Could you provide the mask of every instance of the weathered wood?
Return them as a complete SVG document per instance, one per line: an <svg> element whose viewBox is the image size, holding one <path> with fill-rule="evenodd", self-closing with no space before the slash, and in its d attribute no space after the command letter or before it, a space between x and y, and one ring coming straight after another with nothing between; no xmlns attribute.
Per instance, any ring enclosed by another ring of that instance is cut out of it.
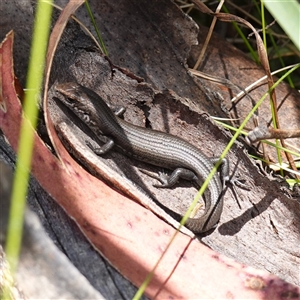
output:
<svg viewBox="0 0 300 300"><path fill-rule="evenodd" d="M217 147L224 148L229 138L209 122L201 114L202 110L208 111L209 114L222 113L219 101L223 99L214 96L223 91L219 88L194 79L186 71L184 64L192 39L182 42L181 46L177 45L179 37L174 34L174 40L169 41L173 29L167 30L172 24L172 16L160 20L156 18L149 23L147 16L152 14L154 8L150 5L149 11L139 3L134 3L145 15L146 24L137 24L135 28L130 28L130 18L126 17L120 18L120 13L126 9L130 10L129 4L124 1L124 6L114 7L114 17L119 20L115 25L111 20L111 14L105 14L105 5L93 8L100 16L99 25L104 32L105 42L110 52L113 62L129 68L131 72L143 77L153 86L154 90L144 84L136 84L137 95L131 90L129 112L125 117L136 122L144 123L143 111L136 107L136 100L146 101L147 119L155 129L165 130L184 137L202 148L209 155L214 155ZM251 187L251 192L239 191L241 210L231 195L227 192L224 211L219 228L203 239L210 247L243 263L267 270L294 284L300 284L298 275L299 255L298 243L299 239L299 203L282 194L277 182L270 182L268 178L263 177L238 145L228 154L232 162L240 161L238 169ZM39 189L34 188L34 193L39 197L30 204L38 211L44 225L78 268L90 281L94 287L103 292L103 284L98 282L99 272L106 267L97 267L100 262L99 256L85 240L74 224L56 204L52 201ZM112 101L121 104L129 97L120 87L121 93L111 86L103 69L105 65L98 54L90 51L89 39L75 37L75 32L69 31L65 44L57 58L57 63L53 70L52 79L67 79L73 76L83 83L87 83ZM216 72L215 61L211 50L209 59L211 71ZM170 190L157 191L161 198L168 198ZM234 51L234 60L242 59L251 65L239 52ZM186 198L191 198L195 190L185 188ZM172 89L184 99L168 92L160 92L165 88ZM108 292L104 297L111 298L115 293ZM117 164L124 160L124 165L129 163L120 156ZM149 181L145 181L148 189L153 190ZM185 31L180 38L191 36ZM222 46L226 48L230 54L231 45ZM113 158L118 159L119 154L112 153ZM168 112L168 121L165 120L164 112ZM132 291L128 291L127 297L132 298ZM132 38L125 35L129 29ZM118 42L117 36L121 36L123 40ZM113 280L119 281L118 273ZM149 44L149 36L154 37ZM144 28L138 33L137 28ZM126 42L126 47L119 46ZM218 55L218 48L214 48ZM118 287L122 291L127 289ZM188 31L193 31L191 26ZM162 6L158 10L163 11ZM205 96L203 90L207 90ZM106 276L104 271L104 283ZM121 76L119 72L116 77Z"/></svg>

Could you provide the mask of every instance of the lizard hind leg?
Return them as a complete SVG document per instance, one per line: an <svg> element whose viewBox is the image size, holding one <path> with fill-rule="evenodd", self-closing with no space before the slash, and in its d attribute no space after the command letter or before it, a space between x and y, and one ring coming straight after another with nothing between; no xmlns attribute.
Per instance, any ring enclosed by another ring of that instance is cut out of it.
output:
<svg viewBox="0 0 300 300"><path fill-rule="evenodd" d="M163 172L159 172L159 174L151 172L144 170L140 170L140 171L149 176L158 180L161 184L155 184L152 186L159 188L169 188L175 185L179 179L180 178L191 181L196 181L199 179L198 178L194 172L188 169L182 168L177 168L169 175Z"/></svg>

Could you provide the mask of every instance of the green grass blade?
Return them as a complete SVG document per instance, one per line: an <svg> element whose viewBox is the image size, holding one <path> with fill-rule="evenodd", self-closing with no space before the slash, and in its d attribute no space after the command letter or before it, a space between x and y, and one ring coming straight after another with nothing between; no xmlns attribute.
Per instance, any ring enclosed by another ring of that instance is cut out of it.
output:
<svg viewBox="0 0 300 300"><path fill-rule="evenodd" d="M300 3L295 0L281 1L283 0L264 0L263 2L268 11L269 11L292 41L299 51L300 49Z"/></svg>
<svg viewBox="0 0 300 300"><path fill-rule="evenodd" d="M98 38L99 41L104 54L107 56L108 56L108 52L106 48L103 40L99 31L95 20L89 4L88 1L89 0L86 0L85 3L85 5L91 20L93 24L95 30L97 34Z"/></svg>
<svg viewBox="0 0 300 300"><path fill-rule="evenodd" d="M256 63L259 63L259 59L257 54L255 50L251 45L247 38L244 34L242 30L241 30L239 26L236 22L232 22L232 24L237 32L240 36L245 44L245 45L248 49L253 59ZM229 11L224 4L222 8L226 13L229 13Z"/></svg>
<svg viewBox="0 0 300 300"><path fill-rule="evenodd" d="M21 244L23 224L23 218L26 201L26 197L28 186L28 180L30 172L32 152L34 139L34 133L33 128L36 127L38 112L38 101L40 94L43 78L44 64L49 33L52 10L52 1L39 0L37 4L36 16L31 49L24 103L24 117L21 124L19 144L14 181L11 200L11 204L6 245L6 249L7 259L10 265L13 276L16 271Z"/></svg>

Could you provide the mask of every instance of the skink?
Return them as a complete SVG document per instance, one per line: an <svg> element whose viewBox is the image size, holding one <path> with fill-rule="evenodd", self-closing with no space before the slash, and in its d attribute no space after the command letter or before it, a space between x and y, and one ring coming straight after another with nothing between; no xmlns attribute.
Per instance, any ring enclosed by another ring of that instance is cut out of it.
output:
<svg viewBox="0 0 300 300"><path fill-rule="evenodd" d="M65 96L58 99L68 107L97 135L104 135L108 138L108 142L100 148L93 150L99 155L103 154L110 150L115 144L121 147L127 155L148 163L173 170L173 173L162 183L161 187L171 187L181 177L185 179L196 180L200 186L207 177L213 167L213 162L217 159L209 159L197 148L183 139L170 134L133 125L115 115L102 98L97 94L91 90L76 83L64 83L56 85L56 90ZM200 233L205 232L216 226L220 218L223 207L223 181L216 173L210 182L204 194L205 208L203 215L198 218L189 218L186 223L185 226L195 233Z"/></svg>

